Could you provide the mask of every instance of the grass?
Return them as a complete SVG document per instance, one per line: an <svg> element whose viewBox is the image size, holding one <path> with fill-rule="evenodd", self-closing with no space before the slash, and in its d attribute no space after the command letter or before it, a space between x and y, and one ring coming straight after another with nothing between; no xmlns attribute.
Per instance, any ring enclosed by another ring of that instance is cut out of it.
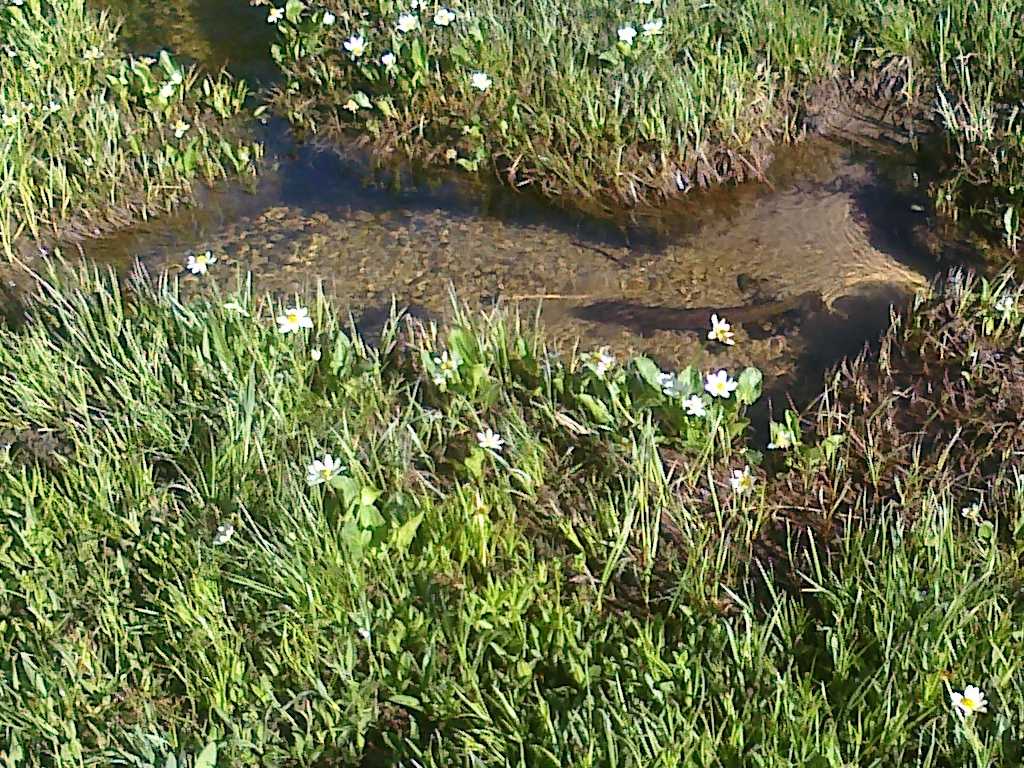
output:
<svg viewBox="0 0 1024 768"><path fill-rule="evenodd" d="M818 0L733 0L636 3L628 0L599 0L585 4L551 0L527 3L469 0L451 4L457 19L445 28L432 23L438 3L422 3L417 30L398 33L395 21L408 4L385 0L369 3L341 0L312 4L291 0L284 6L274 53L286 78L274 101L298 125L314 131L358 133L379 146L473 170L488 167L513 186L531 185L568 201L634 205L727 180L761 175L775 143L800 137L808 114L861 98L886 107L893 116L917 115L944 136L946 169L933 192L941 210L952 216L971 216L1015 248L1019 235L1021 126L1015 106L1020 103L1021 9L1018 0ZM353 34L363 37L367 51L356 58L342 46ZM471 85L473 72L486 72L493 84L483 93ZM627 46L617 34L628 26L638 34ZM663 21L660 33L647 36L643 23ZM388 51L396 55L395 65L384 67L379 59ZM335 22L322 23L328 11Z"/></svg>
<svg viewBox="0 0 1024 768"><path fill-rule="evenodd" d="M818 404L773 426L775 442L785 430L792 448L768 452L746 422L761 379L751 368L731 398L710 402L706 418L686 416L681 398L701 389L699 372L680 371L668 396L653 362L554 357L532 326L509 314L458 315L448 329L392 324L374 349L346 330L322 296L310 308L314 328L284 335L274 328L279 309L247 291L184 301L173 281L119 283L106 272L45 274L23 320L0 329L0 660L0 747L7 765L844 766L1013 766L1022 760L1024 483L1013 458L1022 445L1021 292L1007 280L992 284L963 277L927 298L885 339L880 355L837 370ZM950 693L978 684L990 699L989 712L961 719L950 706ZM307 485L307 465L329 451L345 468L324 485ZM749 464L756 479L752 492L734 492L728 477ZM475 434L489 426L508 443L499 451L480 449Z"/></svg>
<svg viewBox="0 0 1024 768"><path fill-rule="evenodd" d="M246 87L223 76L207 77L180 65L164 52L157 60L127 56L117 48L117 27L107 15L88 8L83 0L27 0L0 5L0 36L4 40L0 61L0 248L8 258L28 242L87 235L137 216L146 217L189 199L194 181L253 171L260 149L239 135L235 123L246 97Z"/></svg>

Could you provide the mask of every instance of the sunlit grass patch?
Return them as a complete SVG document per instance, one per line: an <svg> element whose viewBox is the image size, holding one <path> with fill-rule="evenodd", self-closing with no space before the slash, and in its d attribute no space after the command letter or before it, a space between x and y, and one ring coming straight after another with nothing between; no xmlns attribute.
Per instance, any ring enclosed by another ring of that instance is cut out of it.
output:
<svg viewBox="0 0 1024 768"><path fill-rule="evenodd" d="M218 764L623 765L892 765L1013 764L1020 760L1019 719L1024 703L1020 634L1024 485L1011 460L952 462L982 447L981 401L935 436L889 385L837 387L808 420L787 413L765 447L749 431L744 411L760 396L758 372L662 371L649 359L619 360L602 351L576 359L550 355L538 330L501 311L483 318L459 313L448 327L391 325L376 348L366 346L319 296L278 306L241 290L184 301L173 282L128 281L87 270L49 274L22 327L0 330L0 514L7 526L0 543L0 629L5 675L0 685L0 736L8 757L23 765L133 762L161 766L217 756ZM921 354L958 374L974 396L994 408L1011 386L1022 317L1014 287L960 281L907 322ZM790 525L781 551L765 551L779 524ZM904 382L890 345L887 372ZM944 376L929 368L920 386Z"/></svg>
<svg viewBox="0 0 1024 768"><path fill-rule="evenodd" d="M857 107L858 98L877 106L899 123L907 116L946 138L944 182L933 191L943 213L975 212L977 221L1015 247L1020 219L1020 64L1024 51L1019 36L1005 32L1020 27L1022 10L1017 0L934 0L882 3L871 0L727 0L723 2L602 0L584 4L554 0L526 3L473 0L452 3L335 0L313 3L290 0L267 10L281 36L273 51L285 77L274 102L297 126L314 131L365 136L376 146L471 170L491 170L512 186L532 186L572 204L637 205L724 181L756 177L765 170L774 143L799 139L807 125L806 114Z"/></svg>
<svg viewBox="0 0 1024 768"><path fill-rule="evenodd" d="M260 147L237 135L231 120L241 113L247 88L223 76L210 78L177 63L165 52L157 60L127 56L117 47L116 27L107 16L87 7L83 0L26 0L0 4L0 199L0 247L9 257L20 237L49 241L54 235L88 235L134 216L148 216L189 198L193 182L253 171Z"/></svg>

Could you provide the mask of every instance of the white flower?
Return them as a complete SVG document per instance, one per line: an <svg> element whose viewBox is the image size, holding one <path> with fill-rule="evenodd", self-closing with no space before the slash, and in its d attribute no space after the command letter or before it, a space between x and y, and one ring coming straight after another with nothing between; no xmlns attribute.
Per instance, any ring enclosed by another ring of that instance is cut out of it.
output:
<svg viewBox="0 0 1024 768"><path fill-rule="evenodd" d="M461 360L458 354L451 354L447 351L444 351L441 356L436 356L432 359L439 370L441 376L450 380L455 378L458 373L458 368L461 363Z"/></svg>
<svg viewBox="0 0 1024 768"><path fill-rule="evenodd" d="M967 519L975 522L979 522L980 514L982 509L982 505L980 501L975 502L962 508L961 511L962 516Z"/></svg>
<svg viewBox="0 0 1024 768"><path fill-rule="evenodd" d="M175 85L180 85L184 82L183 74L178 70L174 70L171 74L169 78L170 82Z"/></svg>
<svg viewBox="0 0 1024 768"><path fill-rule="evenodd" d="M310 350L310 356L311 360L315 362L319 362L322 358L322 351L320 347L315 347Z"/></svg>
<svg viewBox="0 0 1024 768"><path fill-rule="evenodd" d="M336 20L336 16L329 11L325 11L322 17L321 22L322 26L330 26L334 24Z"/></svg>
<svg viewBox="0 0 1024 768"><path fill-rule="evenodd" d="M187 122L180 118L172 127L174 131L175 138L180 139L187 133L191 126Z"/></svg>
<svg viewBox="0 0 1024 768"><path fill-rule="evenodd" d="M209 266L217 262L217 258L213 255L211 251L207 251L197 255L190 255L187 260L186 267L193 275L202 275L207 273Z"/></svg>
<svg viewBox="0 0 1024 768"><path fill-rule="evenodd" d="M174 94L174 85L170 83L166 83L162 85L158 93L159 97L164 100L168 100L172 98Z"/></svg>
<svg viewBox="0 0 1024 768"><path fill-rule="evenodd" d="M103 53L98 47L94 46L90 46L83 54L83 58L86 60L98 60L103 58Z"/></svg>
<svg viewBox="0 0 1024 768"><path fill-rule="evenodd" d="M697 395L692 395L683 401L683 407L686 414L693 417L701 418L705 417L707 412L705 404L702 398Z"/></svg>
<svg viewBox="0 0 1024 768"><path fill-rule="evenodd" d="M654 4L654 0L636 0L636 3L640 5L652 5Z"/></svg>
<svg viewBox="0 0 1024 768"><path fill-rule="evenodd" d="M751 474L749 466L744 466L743 470L733 470L730 480L730 484L734 493L743 494L747 493L753 489L755 484L755 477Z"/></svg>
<svg viewBox="0 0 1024 768"><path fill-rule="evenodd" d="M478 444L481 448L491 450L496 452L500 452L505 444L504 439L498 434L488 427L483 431L476 433Z"/></svg>
<svg viewBox="0 0 1024 768"><path fill-rule="evenodd" d="M47 105L46 108L49 113L54 114L60 111L61 107L60 102L55 100L51 100Z"/></svg>
<svg viewBox="0 0 1024 768"><path fill-rule="evenodd" d="M18 55L18 51L16 47L8 44L4 46L4 51L6 55L10 58L16 58Z"/></svg>
<svg viewBox="0 0 1024 768"><path fill-rule="evenodd" d="M665 372L661 372L658 376L658 383L664 394L670 396L672 396L676 378L673 373Z"/></svg>
<svg viewBox="0 0 1024 768"><path fill-rule="evenodd" d="M710 340L716 340L723 344L731 346L735 344L734 335L730 324L724 318L720 318L715 314L711 314L711 329L706 337Z"/></svg>
<svg viewBox="0 0 1024 768"><path fill-rule="evenodd" d="M352 58L356 59L360 57L365 53L366 47L365 41L362 35L353 35L343 43L344 49L349 52Z"/></svg>
<svg viewBox="0 0 1024 768"><path fill-rule="evenodd" d="M213 540L213 546L221 546L227 543L232 537L235 531L234 526L230 523L227 523L218 525Z"/></svg>
<svg viewBox="0 0 1024 768"><path fill-rule="evenodd" d="M343 471L343 466L329 454L325 454L322 459L314 460L307 468L307 485L314 486L328 482Z"/></svg>
<svg viewBox="0 0 1024 768"><path fill-rule="evenodd" d="M705 383L705 391L713 397L726 399L738 388L738 382L731 378L725 370L720 370L716 373L710 373L706 376Z"/></svg>
<svg viewBox="0 0 1024 768"><path fill-rule="evenodd" d="M1013 297L1009 296L1004 296L994 304L994 309L1004 315L1008 315L1011 314L1015 307L1015 303Z"/></svg>
<svg viewBox="0 0 1024 768"><path fill-rule="evenodd" d="M349 98L347 102L343 106L344 109L354 114L359 110L359 105L353 98Z"/></svg>
<svg viewBox="0 0 1024 768"><path fill-rule="evenodd" d="M381 58L381 63L385 68L389 68L393 67L396 63L396 58L395 53L389 52L384 54Z"/></svg>
<svg viewBox="0 0 1024 768"><path fill-rule="evenodd" d="M492 80L485 72L476 72L471 75L470 81L472 86L481 92L486 91L492 86Z"/></svg>
<svg viewBox="0 0 1024 768"><path fill-rule="evenodd" d="M9 113L3 113L0 117L0 123L5 127L13 127L17 125L19 121L17 114L11 112Z"/></svg>
<svg viewBox="0 0 1024 768"><path fill-rule="evenodd" d="M796 441L795 435L788 427L774 423L771 424L772 439L767 446L770 450L786 450L792 448Z"/></svg>
<svg viewBox="0 0 1024 768"><path fill-rule="evenodd" d="M445 159L450 162L456 160L458 157L458 153L456 149L452 148L448 148L445 152Z"/></svg>
<svg viewBox="0 0 1024 768"><path fill-rule="evenodd" d="M646 22L642 25L643 35L649 37L658 35L662 33L664 24L663 20L659 19Z"/></svg>
<svg viewBox="0 0 1024 768"><path fill-rule="evenodd" d="M224 303L223 308L228 311L238 314L244 317L248 317L248 311L239 303L235 301L231 301Z"/></svg>
<svg viewBox="0 0 1024 768"><path fill-rule="evenodd" d="M619 41L625 45L630 46L634 41L638 31L631 25L626 25L626 26L619 28L617 33Z"/></svg>
<svg viewBox="0 0 1024 768"><path fill-rule="evenodd" d="M595 352L587 353L584 357L585 364L600 378L604 378L607 373L616 364L616 359L609 351L606 347L603 347Z"/></svg>
<svg viewBox="0 0 1024 768"><path fill-rule="evenodd" d="M983 692L977 687L973 685L968 685L962 693L956 692L951 692L951 701L955 709L959 711L965 717L977 713L985 713L987 710L987 701Z"/></svg>
<svg viewBox="0 0 1024 768"><path fill-rule="evenodd" d="M449 26L456 18L454 13L445 7L441 7L435 12L433 20L435 25L443 27Z"/></svg>
<svg viewBox="0 0 1024 768"><path fill-rule="evenodd" d="M367 642L371 639L371 633L370 629L366 628L358 628L356 631L357 635L363 640Z"/></svg>
<svg viewBox="0 0 1024 768"><path fill-rule="evenodd" d="M398 16L397 28L400 33L407 33L413 31L418 27L419 22L418 18L415 14L407 13L403 13Z"/></svg>
<svg viewBox="0 0 1024 768"><path fill-rule="evenodd" d="M271 9L268 15L267 19L267 23L273 24L277 24L280 20L284 18L284 9L275 7Z"/></svg>
<svg viewBox="0 0 1024 768"><path fill-rule="evenodd" d="M313 328L313 322L309 315L308 310L303 307L292 307L285 310L283 314L277 317L278 329L280 333L287 334L302 329L309 329Z"/></svg>

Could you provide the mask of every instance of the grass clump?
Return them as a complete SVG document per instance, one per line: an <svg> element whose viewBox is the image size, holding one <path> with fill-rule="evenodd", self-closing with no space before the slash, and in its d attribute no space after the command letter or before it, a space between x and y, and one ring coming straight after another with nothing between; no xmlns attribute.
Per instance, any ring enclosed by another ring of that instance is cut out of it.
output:
<svg viewBox="0 0 1024 768"><path fill-rule="evenodd" d="M1021 9L1017 0L932 0L886 3L871 0L739 0L636 3L625 0L602 0L581 5L560 0L527 3L469 0L453 3L335 0L312 4L293 0L269 12L281 35L273 53L287 78L275 100L295 124L314 130L355 132L382 146L472 170L488 167L513 186L535 185L548 195L612 205L655 201L700 186L762 174L774 143L798 138L811 121L828 130L822 115L862 100L884 108L890 118L915 117L943 134L948 167L934 192L944 212L974 211L985 225L1015 244L1019 225L1019 66L1024 48L1019 35L1005 33L1020 27Z"/></svg>
<svg viewBox="0 0 1024 768"><path fill-rule="evenodd" d="M602 353L565 361L548 353L539 334L510 316L457 317L450 328L390 325L372 349L339 324L328 302L279 310L248 293L184 302L173 282L119 284L109 275L86 271L44 280L21 325L0 330L0 516L1 736L11 764L452 765L1008 765L1020 762L1019 713L1024 710L1021 640L1024 483L1008 463L987 460L953 471L948 458L981 445L958 427L948 448L910 409L897 442L880 441L873 427L896 418L902 402L888 390L835 386L813 415L774 424L768 459L749 431L745 411L759 396L760 374L745 370L728 397L711 397L694 369L666 376L648 359L617 362ZM952 293L921 305L918 317L946 306L979 344L943 346L943 371L972 366L971 393L992 406L1000 402L998 379L1016 377L1021 317L1017 294L964 281ZM949 698L974 683L986 693L989 711L960 716ZM957 335L923 321L909 324L938 345ZM1003 489L983 496L967 517L959 510L972 487Z"/></svg>
<svg viewBox="0 0 1024 768"><path fill-rule="evenodd" d="M87 234L134 216L148 216L189 198L193 182L253 171L260 148L236 134L231 121L242 111L247 88L225 77L203 77L195 70L180 66L165 52L157 60L126 56L117 47L115 23L80 0L28 0L0 5L0 156L0 249L11 257L20 238L39 240Z"/></svg>

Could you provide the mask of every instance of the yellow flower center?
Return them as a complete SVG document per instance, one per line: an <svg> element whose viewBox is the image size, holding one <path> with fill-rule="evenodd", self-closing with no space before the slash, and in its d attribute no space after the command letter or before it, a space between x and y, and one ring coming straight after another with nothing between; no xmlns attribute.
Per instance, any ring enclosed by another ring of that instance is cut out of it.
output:
<svg viewBox="0 0 1024 768"><path fill-rule="evenodd" d="M287 314L287 319L289 323L293 324L298 322L298 314L293 312Z"/></svg>
<svg viewBox="0 0 1024 768"><path fill-rule="evenodd" d="M321 478L325 479L329 479L331 475L331 470L325 467L320 470L320 474Z"/></svg>
<svg viewBox="0 0 1024 768"><path fill-rule="evenodd" d="M972 710L976 708L977 702L972 698L967 696L963 696L961 702L964 708L968 710Z"/></svg>

